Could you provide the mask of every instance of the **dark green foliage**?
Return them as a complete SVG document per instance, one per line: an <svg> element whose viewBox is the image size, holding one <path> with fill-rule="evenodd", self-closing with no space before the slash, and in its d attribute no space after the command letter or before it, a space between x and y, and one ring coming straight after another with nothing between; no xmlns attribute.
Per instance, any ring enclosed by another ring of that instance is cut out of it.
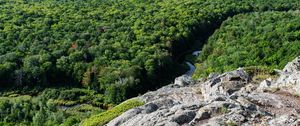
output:
<svg viewBox="0 0 300 126"><path fill-rule="evenodd" d="M33 100L31 96L22 96L18 97L12 98L5 97L1 97L0 108L1 113L0 116L0 122L4 123L19 124L23 124L27 125L30 124L39 125L46 124L45 122L47 121L47 123L56 124L56 125L62 123L63 119L68 117L64 115L60 116L58 115L63 113L58 112L56 108L51 108L50 102L47 106L45 101L41 101L40 99L34 99ZM56 120L52 120L52 122L46 120L51 120L51 119L55 119Z"/></svg>
<svg viewBox="0 0 300 126"><path fill-rule="evenodd" d="M74 88L71 90L62 88L60 89L47 89L40 93L41 94L36 96L24 95L19 94L16 92L25 92L21 91L3 92L0 97L0 125L19 125L50 126L63 124L63 125L67 126L76 124L77 126L81 120L95 114L104 111L100 108L107 109L109 106L103 102L104 100L102 96L97 95L94 91ZM72 95L66 95L70 93ZM98 101L97 103L96 98Z"/></svg>
<svg viewBox="0 0 300 126"><path fill-rule="evenodd" d="M129 0L117 1L95 0L82 1L76 0L18 0L14 1L8 0L2 0L0 8L0 49L0 81L1 85L7 84L43 86L46 85L81 85L97 91L103 94L107 93L110 97L108 101L115 102L119 102L143 92L160 87L162 83L166 83L171 78L178 75L183 72L183 66L176 61L179 56L188 49L192 48L196 41L200 46L204 44L195 40L204 40L209 35L228 17L240 13L255 11L278 10L292 10L299 9L299 0L243 0L239 1L235 0L167 0L141 1ZM290 39L297 39L291 35ZM118 94L113 94L113 92L118 92Z"/></svg>
<svg viewBox="0 0 300 126"><path fill-rule="evenodd" d="M68 119L64 121L61 125L62 126L72 126L80 123L80 119L78 118L68 118Z"/></svg>
<svg viewBox="0 0 300 126"><path fill-rule="evenodd" d="M76 125L84 118L107 109L113 105L109 103L118 103L136 95L159 87L163 84L167 84L170 79L184 72L184 67L181 63L182 57L191 49L200 48L208 37L229 17L243 13L271 11L277 11L300 10L300 0L152 0L125 0L119 1L105 0L0 0L0 87L9 86L22 88L58 86L85 87L81 89L75 88L47 89L42 92L33 89L29 92L1 93L0 106L0 125ZM224 23L219 31L211 37L205 46L199 60L198 75L204 75L210 72L219 72L232 69L241 66L261 65L269 68L281 67L294 56L299 54L299 17L299 12L279 13L268 12L263 14L258 13L238 16ZM135 101L122 106L94 118L100 118L101 124L105 123L126 110L142 103ZM224 47L221 42L228 45ZM188 60L194 60L191 56Z"/></svg>
<svg viewBox="0 0 300 126"><path fill-rule="evenodd" d="M282 69L288 61L290 61L300 55L300 18L299 11L291 11L289 12L274 12L254 13L237 15L224 22L221 27L213 36L209 38L207 45L204 46L203 51L199 58L198 70L197 71L196 76L206 75L212 72L222 72L235 69L239 67L259 66L271 70L275 68Z"/></svg>

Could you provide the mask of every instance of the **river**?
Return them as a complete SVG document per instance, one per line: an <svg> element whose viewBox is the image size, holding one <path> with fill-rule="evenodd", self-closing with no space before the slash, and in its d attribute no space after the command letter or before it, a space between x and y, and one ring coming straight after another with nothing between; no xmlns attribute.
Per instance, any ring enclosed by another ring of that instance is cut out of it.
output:
<svg viewBox="0 0 300 126"><path fill-rule="evenodd" d="M190 76L192 76L194 74L196 67L193 65L194 64L189 61L184 62L188 65L189 69L185 74L185 75ZM192 53L193 54L191 55L196 57L200 55L201 51L195 51Z"/></svg>

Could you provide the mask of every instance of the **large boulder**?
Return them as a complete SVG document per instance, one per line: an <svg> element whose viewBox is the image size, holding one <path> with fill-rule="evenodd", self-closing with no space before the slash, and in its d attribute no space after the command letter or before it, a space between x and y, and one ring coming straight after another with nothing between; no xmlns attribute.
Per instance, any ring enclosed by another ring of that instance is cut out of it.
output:
<svg viewBox="0 0 300 126"><path fill-rule="evenodd" d="M194 84L194 82L191 77L191 76L186 75L182 75L182 76L176 78L174 82L175 85L181 86L185 86Z"/></svg>
<svg viewBox="0 0 300 126"><path fill-rule="evenodd" d="M227 97L239 90L247 84L249 80L249 76L248 75L244 70L240 68L240 69L222 74L217 76L214 76L203 84L202 87L202 95L203 95L205 100L208 101L216 98L217 97Z"/></svg>
<svg viewBox="0 0 300 126"><path fill-rule="evenodd" d="M285 73L292 73L299 72L300 70L300 56L296 58L292 61L287 64L284 68L282 72Z"/></svg>
<svg viewBox="0 0 300 126"><path fill-rule="evenodd" d="M297 57L297 58L287 64L282 71L279 72L279 75L280 74L278 79L272 80L269 79L262 82L259 87L258 90L269 90L280 89L284 89L293 94L299 94L300 92L300 57Z"/></svg>

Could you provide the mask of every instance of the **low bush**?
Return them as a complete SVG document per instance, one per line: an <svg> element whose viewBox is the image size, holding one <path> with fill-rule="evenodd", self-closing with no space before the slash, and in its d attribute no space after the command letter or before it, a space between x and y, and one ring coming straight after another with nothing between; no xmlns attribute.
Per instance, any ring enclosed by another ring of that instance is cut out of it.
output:
<svg viewBox="0 0 300 126"><path fill-rule="evenodd" d="M83 126L101 126L107 123L111 120L120 115L126 111L132 108L140 106L145 104L137 99L130 99L126 101L105 112L101 113L97 115L92 116L89 118L83 121Z"/></svg>

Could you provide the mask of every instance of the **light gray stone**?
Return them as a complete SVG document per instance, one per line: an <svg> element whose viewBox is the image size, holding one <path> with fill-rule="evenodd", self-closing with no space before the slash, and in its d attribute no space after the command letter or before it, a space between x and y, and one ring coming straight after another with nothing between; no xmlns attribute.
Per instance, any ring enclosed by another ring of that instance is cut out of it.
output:
<svg viewBox="0 0 300 126"><path fill-rule="evenodd" d="M282 71L281 73L280 71L280 75L278 79L271 83L269 87L274 89L274 88L278 89L283 88L287 89L290 93L295 94L299 94L300 92L300 57L297 57L297 58L287 64Z"/></svg>
<svg viewBox="0 0 300 126"><path fill-rule="evenodd" d="M276 126L290 126L296 122L299 118L299 117L292 116L286 115L282 115L280 116L275 118L269 121L269 125Z"/></svg>
<svg viewBox="0 0 300 126"><path fill-rule="evenodd" d="M109 122L106 126L196 126L200 125L207 126L219 126L231 123L244 126L253 125L261 125L266 126L270 125L274 126L299 125L299 121L300 99L292 94L300 94L300 57L297 57L296 59L286 65L286 67L278 73L280 74L278 78L264 80L259 84L252 83L247 73L241 68L218 75L216 74L212 74L207 78L197 82L192 81L189 76L182 76L175 79L175 84L171 84L154 91L149 92L139 97L138 98L144 101L146 104L142 106L131 109ZM271 91L275 88L282 92Z"/></svg>
<svg viewBox="0 0 300 126"><path fill-rule="evenodd" d="M260 83L258 88L257 89L257 90L262 92L271 88L272 80L270 77L269 79L267 79L263 81Z"/></svg>
<svg viewBox="0 0 300 126"><path fill-rule="evenodd" d="M219 96L223 97L227 97L239 90L246 85L249 79L249 77L243 69L239 69L237 70L225 73L205 82L202 86L202 93L204 97L205 100L208 101L215 98L215 97Z"/></svg>
<svg viewBox="0 0 300 126"><path fill-rule="evenodd" d="M299 72L300 70L300 56L294 59L294 60L290 62L284 67L283 72L286 73L292 73Z"/></svg>
<svg viewBox="0 0 300 126"><path fill-rule="evenodd" d="M174 82L175 85L184 86L185 86L193 84L193 80L192 80L191 76L186 75L182 75L182 76L176 78Z"/></svg>

